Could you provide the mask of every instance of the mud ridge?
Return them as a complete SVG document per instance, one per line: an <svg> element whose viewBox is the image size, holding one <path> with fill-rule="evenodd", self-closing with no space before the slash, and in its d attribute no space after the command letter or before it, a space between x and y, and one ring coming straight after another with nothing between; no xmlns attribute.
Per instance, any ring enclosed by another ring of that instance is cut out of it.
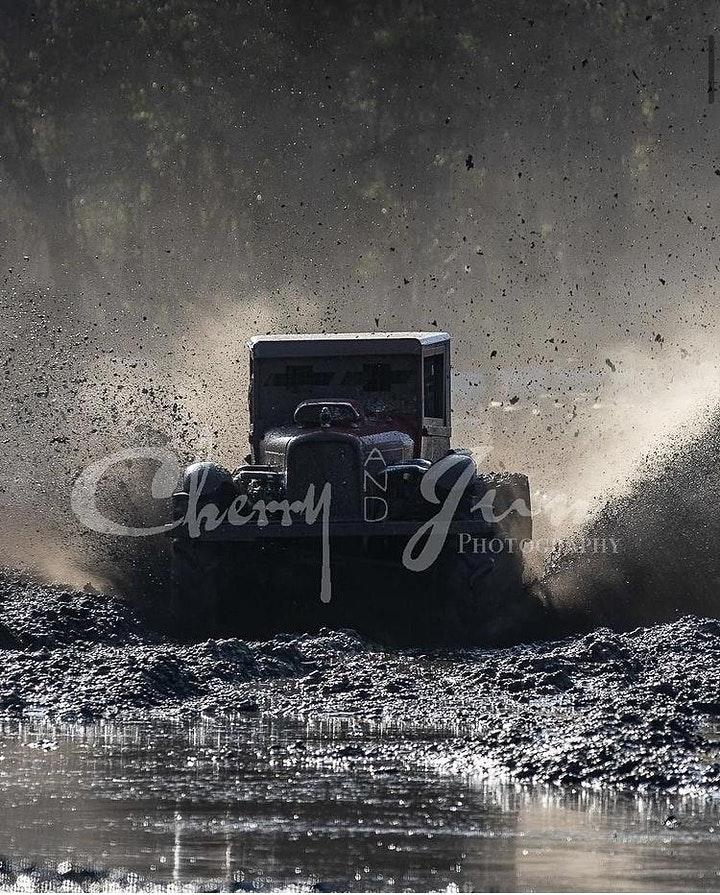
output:
<svg viewBox="0 0 720 895"><path fill-rule="evenodd" d="M586 635L498 650L387 651L348 630L283 636L261 643L231 639L179 645L146 628L128 604L101 594L71 592L6 573L0 579L0 609L4 646L0 651L0 712L13 717L33 710L62 720L127 719L200 715L221 720L238 713L261 712L308 720L351 718L372 735L361 745L343 753L344 745L332 743L314 760L370 763L379 768L400 761L427 762L450 771L501 774L520 781L708 791L720 787L720 621L695 617L621 633L602 628ZM392 743L371 734L392 726L409 731L406 740Z"/></svg>

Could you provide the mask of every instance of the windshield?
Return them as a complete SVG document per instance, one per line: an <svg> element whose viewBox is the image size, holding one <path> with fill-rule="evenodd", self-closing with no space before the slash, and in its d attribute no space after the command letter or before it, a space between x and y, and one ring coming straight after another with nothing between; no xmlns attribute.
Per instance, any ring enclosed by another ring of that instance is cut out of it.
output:
<svg viewBox="0 0 720 895"><path fill-rule="evenodd" d="M253 400L254 429L261 432L271 427L292 423L294 411L302 400L330 398L351 400L369 418L414 415L418 414L419 358L415 355L384 355L256 359L254 363Z"/></svg>

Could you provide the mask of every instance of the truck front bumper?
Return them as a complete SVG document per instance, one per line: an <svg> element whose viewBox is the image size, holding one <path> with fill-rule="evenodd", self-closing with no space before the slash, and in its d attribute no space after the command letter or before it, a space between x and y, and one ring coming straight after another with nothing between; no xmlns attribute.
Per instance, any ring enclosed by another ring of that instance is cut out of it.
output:
<svg viewBox="0 0 720 895"><path fill-rule="evenodd" d="M192 540L215 541L271 541L293 539L322 539L324 526L320 523L309 524L298 521L286 527L275 521L263 526L251 521L242 525L233 525L225 522L211 530L203 530L199 534L191 533L186 525L178 526L168 533L171 537ZM330 538L410 538L426 523L421 520L406 521L350 522L332 521L328 522ZM466 533L476 537L492 537L498 535L484 520L455 520L449 524L449 534Z"/></svg>

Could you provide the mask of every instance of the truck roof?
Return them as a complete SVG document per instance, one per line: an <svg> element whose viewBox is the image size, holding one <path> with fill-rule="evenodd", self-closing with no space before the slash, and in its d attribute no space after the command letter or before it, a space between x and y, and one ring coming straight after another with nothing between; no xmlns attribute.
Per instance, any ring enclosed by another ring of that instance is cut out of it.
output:
<svg viewBox="0 0 720 895"><path fill-rule="evenodd" d="M254 357L279 357L324 356L340 354L360 354L364 353L381 354L421 353L423 347L441 344L450 341L449 333L433 331L435 332L379 332L357 333L305 334L286 334L257 336L250 339L247 345Z"/></svg>

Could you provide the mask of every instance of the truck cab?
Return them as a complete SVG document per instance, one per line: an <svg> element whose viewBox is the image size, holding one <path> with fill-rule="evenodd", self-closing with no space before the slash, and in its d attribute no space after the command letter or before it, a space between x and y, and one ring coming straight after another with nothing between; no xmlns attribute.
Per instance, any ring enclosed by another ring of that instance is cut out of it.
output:
<svg viewBox="0 0 720 895"><path fill-rule="evenodd" d="M279 458L267 442L269 433L312 425L312 407L318 407L318 420L323 406L328 408L331 428L353 432L359 436L395 431L412 440L412 456L433 461L447 454L450 446L450 336L443 332L407 332L403 333L360 333L321 335L281 335L256 337L250 340L250 439L252 461L258 463L277 463Z"/></svg>
<svg viewBox="0 0 720 895"><path fill-rule="evenodd" d="M278 494L292 501L302 501L311 485L317 494L328 484L333 495L331 518L337 522L368 521L368 483L392 472L397 476L413 474L416 481L430 464L448 453L450 445L450 341L447 333L346 334L254 337L250 342L250 464L236 471L237 488L258 497Z"/></svg>

